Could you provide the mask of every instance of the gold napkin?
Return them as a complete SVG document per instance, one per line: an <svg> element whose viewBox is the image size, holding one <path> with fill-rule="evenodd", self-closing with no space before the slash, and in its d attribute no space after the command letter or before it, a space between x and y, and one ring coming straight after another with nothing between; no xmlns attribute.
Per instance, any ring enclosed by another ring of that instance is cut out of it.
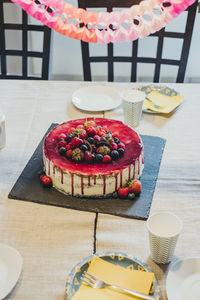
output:
<svg viewBox="0 0 200 300"><path fill-rule="evenodd" d="M154 278L154 273L137 270L130 269L126 269L118 265L115 265L97 257L92 259L87 272L92 274L108 283L135 290L142 293L148 295L152 285ZM107 287L99 289L95 289L82 282L82 283L79 289L72 298L72 300L118 300L129 300L138 299L138 297L135 297L111 288Z"/></svg>
<svg viewBox="0 0 200 300"><path fill-rule="evenodd" d="M155 107L151 102L146 99L145 99L143 107L145 109L154 111L159 113L163 113L166 114L171 112L177 107L180 105L184 97L183 95L169 96L167 96L157 91L153 91L147 95L148 98L154 102L154 103L162 107L158 108L155 108Z"/></svg>

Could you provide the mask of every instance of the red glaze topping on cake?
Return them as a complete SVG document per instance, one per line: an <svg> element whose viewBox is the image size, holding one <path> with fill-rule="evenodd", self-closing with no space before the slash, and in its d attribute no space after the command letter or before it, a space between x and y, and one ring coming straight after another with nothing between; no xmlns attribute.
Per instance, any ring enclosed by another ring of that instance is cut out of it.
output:
<svg viewBox="0 0 200 300"><path fill-rule="evenodd" d="M78 149L72 153L70 148L68 153L69 157L67 155L63 156L60 153L60 147L67 147L66 143L64 140L66 134L73 133L77 127L83 130L86 119L81 119L69 121L60 125L56 127L49 133L45 139L44 144L44 153L47 158L52 162L54 166L64 171L68 171L72 173L84 175L107 175L115 173L119 173L123 169L127 167L135 161L133 160L137 160L141 153L143 149L141 141L137 133L131 128L127 126L120 121L113 120L101 118L96 118L95 120L92 118L87 118L87 122L91 121L96 123L96 126L107 126L108 130L112 132L113 136L117 132L120 142L122 149L124 146L125 150L123 156L116 160L110 160L108 155L104 155L104 160L100 163L89 163L84 160L78 163L68 158L73 155L74 158L79 157L83 154L78 153ZM95 131L95 126L90 126L88 130L91 131L90 135L94 137L102 134ZM73 142L79 147L80 139L78 136ZM90 159L90 153L88 153L88 162ZM84 138L85 131L82 131L83 136L81 137ZM113 150L115 150L115 146L113 142ZM99 151L104 151L104 149L100 149ZM85 155L87 158L87 153Z"/></svg>

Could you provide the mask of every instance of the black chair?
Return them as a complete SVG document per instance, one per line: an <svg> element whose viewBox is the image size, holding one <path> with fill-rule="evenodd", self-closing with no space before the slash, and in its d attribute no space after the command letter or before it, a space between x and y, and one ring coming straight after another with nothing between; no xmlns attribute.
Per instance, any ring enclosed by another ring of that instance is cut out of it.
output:
<svg viewBox="0 0 200 300"><path fill-rule="evenodd" d="M5 13L6 5L13 6L12 8L16 9L21 9L16 5L9 0L0 0L0 79L34 79L45 80L49 79L50 52L51 44L51 29L43 25L39 25L29 24L29 18L25 11L21 11L21 22L15 23L10 22L6 22L5 17ZM22 42L21 49L16 49L16 47L12 45L12 49L8 49L6 42L6 32L8 35L8 31L15 31L17 35L20 30L20 35ZM40 51L35 51L30 48L28 36L29 32L38 32L42 35L41 42L42 43ZM11 56L14 59L19 61L20 66L19 67L20 71L18 72L21 74L9 74L8 65L8 60ZM39 61L41 67L37 74L37 75L30 74L30 62L35 59Z"/></svg>
<svg viewBox="0 0 200 300"><path fill-rule="evenodd" d="M185 32L169 32L164 28L157 32L151 35L158 38L156 54L156 57L142 57L138 55L138 48L140 40L132 41L132 55L128 56L114 56L114 44L110 43L107 46L107 56L91 56L90 53L89 44L81 41L81 45L83 66L83 73L85 81L92 81L91 68L91 63L99 63L106 62L108 65L108 81L114 81L114 63L119 62L127 63L131 63L131 71L130 78L131 82L137 82L137 67L138 63L153 64L155 65L154 73L153 82L159 82L160 78L161 65L168 65L177 66L178 70L176 78L176 82L180 83L184 81L185 73L187 64L191 41L195 17L197 8L198 0L187 9L187 16L186 21ZM84 9L91 8L106 8L108 12L112 11L114 7L115 8L129 7L140 2L140 0L95 0L78 0L79 7ZM172 59L162 58L164 38L183 39L182 47L180 55L180 59Z"/></svg>

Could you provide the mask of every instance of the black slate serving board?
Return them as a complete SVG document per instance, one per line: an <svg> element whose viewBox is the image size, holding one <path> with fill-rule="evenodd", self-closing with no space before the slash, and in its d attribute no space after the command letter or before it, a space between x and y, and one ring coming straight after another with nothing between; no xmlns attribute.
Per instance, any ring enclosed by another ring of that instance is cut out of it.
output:
<svg viewBox="0 0 200 300"><path fill-rule="evenodd" d="M84 211L95 212L114 215L123 217L140 219L145 220L148 218L151 205L155 188L158 175L163 152L166 141L159 137L145 135L141 135L144 146L144 153L145 157L144 164L144 169L141 177L142 187L142 192L138 198L137 196L134 200L107 198L92 199L86 198L80 198L63 194L52 188L50 189L44 188L40 182L38 172L43 169L42 150L43 141L46 135L46 133L22 172L9 194L8 197L12 199L28 201L34 202L42 204L52 205ZM47 133L58 124L53 123L48 130Z"/></svg>

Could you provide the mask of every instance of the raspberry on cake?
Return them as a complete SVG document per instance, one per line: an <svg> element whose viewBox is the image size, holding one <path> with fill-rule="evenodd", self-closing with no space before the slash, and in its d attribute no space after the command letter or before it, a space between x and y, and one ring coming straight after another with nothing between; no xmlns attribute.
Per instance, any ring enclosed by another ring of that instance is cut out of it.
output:
<svg viewBox="0 0 200 300"><path fill-rule="evenodd" d="M88 118L69 121L55 127L45 138L43 149L43 153L44 169L47 175L51 178L53 186L60 191L73 196L90 197L105 197L111 194L119 188L125 185L128 180L137 179L141 176L144 163L144 156L143 145L139 136L132 128L119 121L102 118Z"/></svg>

